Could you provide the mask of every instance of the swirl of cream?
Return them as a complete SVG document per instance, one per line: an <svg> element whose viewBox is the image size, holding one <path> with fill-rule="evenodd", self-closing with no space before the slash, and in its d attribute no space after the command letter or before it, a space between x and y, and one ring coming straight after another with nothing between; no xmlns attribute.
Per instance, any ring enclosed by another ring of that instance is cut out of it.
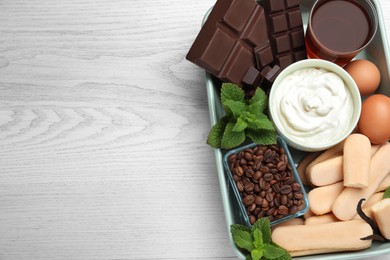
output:
<svg viewBox="0 0 390 260"><path fill-rule="evenodd" d="M276 104L280 104L278 111L281 124L284 129L291 137L301 141L318 144L324 143L338 137L340 128L353 112L352 98L342 79L336 74L322 69L310 68L306 68L294 72L283 79L278 87L276 95Z"/></svg>

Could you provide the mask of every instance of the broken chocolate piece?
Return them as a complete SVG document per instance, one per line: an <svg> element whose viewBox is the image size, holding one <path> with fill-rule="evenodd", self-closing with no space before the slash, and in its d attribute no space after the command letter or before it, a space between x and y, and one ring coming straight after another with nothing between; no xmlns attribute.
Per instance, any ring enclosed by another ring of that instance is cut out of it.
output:
<svg viewBox="0 0 390 260"><path fill-rule="evenodd" d="M268 32L263 8L253 0L218 0L215 5L188 53L186 58L222 80L226 82L231 82L239 85L243 87L247 84L256 84L260 81L258 77L260 73L256 63L254 51L256 47L260 46L264 49L268 48L270 51L268 36ZM266 58L267 62L261 62L261 68L274 60L269 57L269 52ZM255 75L254 68L259 72Z"/></svg>
<svg viewBox="0 0 390 260"><path fill-rule="evenodd" d="M247 72L243 78L243 80L242 80L245 84L255 86L259 86L260 83L262 79L262 76L260 72L254 67L250 67L247 71Z"/></svg>
<svg viewBox="0 0 390 260"><path fill-rule="evenodd" d="M269 88L271 87L274 81L281 71L281 69L278 65L274 65L272 68L268 66L267 66L261 71L261 75L263 78L262 84L261 82L262 87Z"/></svg>

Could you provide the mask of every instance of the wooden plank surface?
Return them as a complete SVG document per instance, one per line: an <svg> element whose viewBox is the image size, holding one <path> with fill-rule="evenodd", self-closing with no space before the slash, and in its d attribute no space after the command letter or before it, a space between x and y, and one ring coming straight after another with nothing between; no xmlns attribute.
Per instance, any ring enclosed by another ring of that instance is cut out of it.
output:
<svg viewBox="0 0 390 260"><path fill-rule="evenodd" d="M41 259L235 259L228 237L217 176L213 151L205 142L210 126L203 71L184 58L200 28L201 20L206 11L215 3L210 0L189 1L169 0L164 1L106 0L0 0L0 260ZM390 1L381 0L388 34L390 29Z"/></svg>

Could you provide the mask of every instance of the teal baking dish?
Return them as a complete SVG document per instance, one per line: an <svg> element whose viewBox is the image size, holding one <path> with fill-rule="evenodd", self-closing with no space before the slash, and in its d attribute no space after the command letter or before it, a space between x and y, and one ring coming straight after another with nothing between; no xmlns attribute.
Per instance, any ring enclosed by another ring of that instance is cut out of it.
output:
<svg viewBox="0 0 390 260"><path fill-rule="evenodd" d="M368 59L375 63L378 67L381 73L381 83L377 91L390 97L390 88L389 53L388 44L383 17L382 10L378 1L373 0L378 14L379 21L377 33L370 45L359 54L356 58ZM223 163L223 156L227 151L219 149L214 149L218 179L219 179L220 189L226 220L226 228L230 231L230 225L235 223L246 224L238 204L233 189L229 182L227 173L225 171ZM315 255L293 258L295 259L304 260L308 259L312 260L321 259L349 259L368 258L376 256L390 254L390 243L380 243L374 242L370 248L362 251ZM210 121L213 126L224 114L221 104L218 91L221 83L206 71L205 82L208 100ZM310 8L314 4L314 0L301 0L301 6L302 18L305 25L307 24L308 16ZM234 243L231 236L229 236L230 243L235 254L241 259L245 259L244 255ZM294 161L296 164L305 153L289 148ZM207 19L208 12L203 19Z"/></svg>

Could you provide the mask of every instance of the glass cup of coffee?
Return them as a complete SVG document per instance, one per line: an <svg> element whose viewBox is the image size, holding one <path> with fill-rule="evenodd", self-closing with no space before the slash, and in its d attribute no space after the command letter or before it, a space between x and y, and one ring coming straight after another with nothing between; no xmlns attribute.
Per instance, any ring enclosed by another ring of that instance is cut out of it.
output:
<svg viewBox="0 0 390 260"><path fill-rule="evenodd" d="M353 59L356 55L370 43L376 32L378 25L378 15L374 4L372 0L317 0L313 6L310 12L305 38L307 54L308 58L316 58L328 60L337 64L343 66Z"/></svg>

